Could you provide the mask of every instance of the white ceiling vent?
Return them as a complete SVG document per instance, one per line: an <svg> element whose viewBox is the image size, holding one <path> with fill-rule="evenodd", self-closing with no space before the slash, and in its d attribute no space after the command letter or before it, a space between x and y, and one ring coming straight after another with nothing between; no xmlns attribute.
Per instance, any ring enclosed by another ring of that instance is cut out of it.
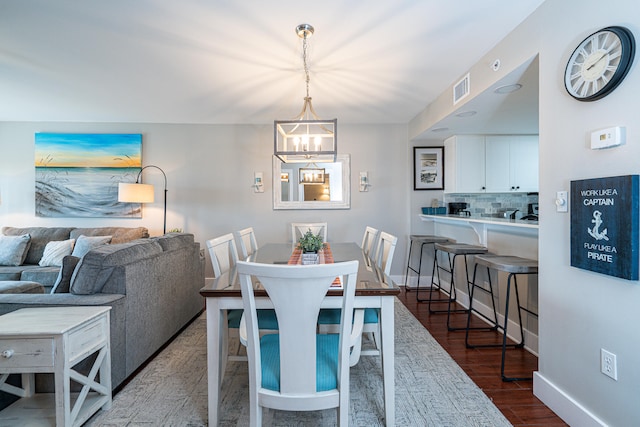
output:
<svg viewBox="0 0 640 427"><path fill-rule="evenodd" d="M469 95L470 89L470 75L468 72L459 82L454 85L453 90L453 103L454 105L464 98Z"/></svg>

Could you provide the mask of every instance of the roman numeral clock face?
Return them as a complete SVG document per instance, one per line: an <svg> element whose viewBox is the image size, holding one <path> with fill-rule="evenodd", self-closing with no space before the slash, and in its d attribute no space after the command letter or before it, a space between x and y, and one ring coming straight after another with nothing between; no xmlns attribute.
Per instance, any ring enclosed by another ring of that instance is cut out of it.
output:
<svg viewBox="0 0 640 427"><path fill-rule="evenodd" d="M580 101L595 101L611 93L623 80L631 67L635 54L635 40L632 33L625 27L612 26L599 30L582 41L574 51L569 60L565 72L565 88L570 95Z"/></svg>

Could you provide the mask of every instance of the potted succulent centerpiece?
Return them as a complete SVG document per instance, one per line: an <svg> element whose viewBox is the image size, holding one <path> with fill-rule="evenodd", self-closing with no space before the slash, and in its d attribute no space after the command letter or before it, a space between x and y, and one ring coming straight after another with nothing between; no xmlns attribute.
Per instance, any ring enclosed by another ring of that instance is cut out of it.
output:
<svg viewBox="0 0 640 427"><path fill-rule="evenodd" d="M324 248L325 244L320 234L321 233L315 234L309 229L298 241L298 246L302 252L302 264L317 264L319 258L318 251Z"/></svg>

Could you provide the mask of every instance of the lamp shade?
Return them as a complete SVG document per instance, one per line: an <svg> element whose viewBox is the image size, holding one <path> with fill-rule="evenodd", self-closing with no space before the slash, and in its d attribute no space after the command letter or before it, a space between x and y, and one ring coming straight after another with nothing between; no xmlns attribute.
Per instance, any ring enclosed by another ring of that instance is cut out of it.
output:
<svg viewBox="0 0 640 427"><path fill-rule="evenodd" d="M146 203L150 203L154 202L154 186L149 184L131 183L118 183L118 201L121 202Z"/></svg>

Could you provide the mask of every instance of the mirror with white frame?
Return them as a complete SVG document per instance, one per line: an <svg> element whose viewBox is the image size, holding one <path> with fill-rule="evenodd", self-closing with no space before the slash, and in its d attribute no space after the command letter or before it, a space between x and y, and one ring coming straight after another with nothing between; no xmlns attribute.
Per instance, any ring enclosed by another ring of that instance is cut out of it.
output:
<svg viewBox="0 0 640 427"><path fill-rule="evenodd" d="M283 163L277 157L273 155L273 209L350 209L350 156L346 154L338 154L335 162ZM315 173L315 177L310 177L307 173Z"/></svg>

